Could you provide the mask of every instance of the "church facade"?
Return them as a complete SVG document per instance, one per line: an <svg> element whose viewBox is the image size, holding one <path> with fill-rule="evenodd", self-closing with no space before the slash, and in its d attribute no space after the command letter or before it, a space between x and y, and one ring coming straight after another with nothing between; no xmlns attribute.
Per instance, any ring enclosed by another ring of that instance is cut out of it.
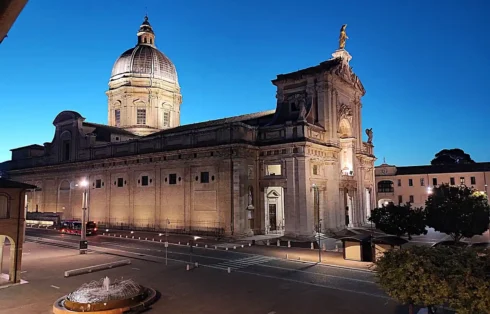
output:
<svg viewBox="0 0 490 314"><path fill-rule="evenodd" d="M369 138L367 142L362 141L361 100L366 91L348 63L352 58L343 47L334 52L331 59L306 69L279 75L272 82L277 88L277 109L263 112L180 126L180 109L182 98L175 65L155 47L155 34L146 17L138 32L136 46L124 52L114 64L108 90L108 126L89 122L78 112L62 111L53 121L56 130L52 141L41 145L33 145L12 149L12 159L0 166L11 179L38 186L27 194L28 211L59 212L66 219L81 218L82 191L78 183L82 180L89 180L88 220L111 226L148 227L162 230L166 228L192 232L215 230L231 236L277 233L295 237L308 237L319 231L336 230L363 225L376 203L372 131L366 130Z"/></svg>

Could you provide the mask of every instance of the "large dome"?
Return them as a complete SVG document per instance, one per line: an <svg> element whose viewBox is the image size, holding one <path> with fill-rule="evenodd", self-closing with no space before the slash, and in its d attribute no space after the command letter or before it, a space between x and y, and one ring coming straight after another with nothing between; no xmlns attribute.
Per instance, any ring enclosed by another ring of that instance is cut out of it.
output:
<svg viewBox="0 0 490 314"><path fill-rule="evenodd" d="M111 80L126 76L137 77L149 77L166 80L173 82L177 82L177 74L174 64L160 51L151 45L147 44L139 44L132 48L126 51L118 58L113 67L111 76Z"/></svg>
<svg viewBox="0 0 490 314"><path fill-rule="evenodd" d="M137 34L138 38L137 45L133 48L127 50L117 59L113 67L110 81L124 77L147 77L159 79L177 83L177 74L174 64L161 52L155 47L155 35L146 15L145 18Z"/></svg>

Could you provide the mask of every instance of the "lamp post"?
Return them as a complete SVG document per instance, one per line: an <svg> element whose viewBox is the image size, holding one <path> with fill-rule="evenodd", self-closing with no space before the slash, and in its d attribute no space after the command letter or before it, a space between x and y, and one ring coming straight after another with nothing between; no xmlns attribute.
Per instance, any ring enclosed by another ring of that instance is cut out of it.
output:
<svg viewBox="0 0 490 314"><path fill-rule="evenodd" d="M169 219L167 217L166 221L165 232L165 264L168 265L167 259L168 255L168 226L170 223Z"/></svg>
<svg viewBox="0 0 490 314"><path fill-rule="evenodd" d="M193 254L193 246L195 241L201 238L202 237L196 236L194 236L192 240L191 238L190 247L190 262L191 266L193 262L192 260Z"/></svg>
<svg viewBox="0 0 490 314"><path fill-rule="evenodd" d="M86 239L86 213L88 205L88 181L84 178L79 184L84 190L82 196L82 209L81 230L81 238L79 246L80 254L86 254L86 252L88 247L88 243Z"/></svg>

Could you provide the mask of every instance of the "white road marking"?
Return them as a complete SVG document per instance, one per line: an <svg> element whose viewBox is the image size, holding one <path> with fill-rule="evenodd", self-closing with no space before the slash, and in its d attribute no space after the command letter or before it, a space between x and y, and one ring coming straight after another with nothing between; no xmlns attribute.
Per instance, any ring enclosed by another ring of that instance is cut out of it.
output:
<svg viewBox="0 0 490 314"><path fill-rule="evenodd" d="M131 268L134 270L141 270L138 268Z"/></svg>
<svg viewBox="0 0 490 314"><path fill-rule="evenodd" d="M60 289L60 287L53 285L49 286L56 289Z"/></svg>

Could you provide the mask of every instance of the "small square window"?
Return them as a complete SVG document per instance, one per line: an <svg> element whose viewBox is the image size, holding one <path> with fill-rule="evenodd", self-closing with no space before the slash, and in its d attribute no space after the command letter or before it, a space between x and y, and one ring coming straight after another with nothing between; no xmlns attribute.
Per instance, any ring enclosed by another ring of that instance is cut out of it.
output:
<svg viewBox="0 0 490 314"><path fill-rule="evenodd" d="M413 179L409 179L409 186L413 186Z"/></svg>
<svg viewBox="0 0 490 314"><path fill-rule="evenodd" d="M424 178L420 178L420 184L421 186L425 186L425 182Z"/></svg>
<svg viewBox="0 0 490 314"><path fill-rule="evenodd" d="M141 185L144 186L148 186L149 184L149 177L147 176L142 176L141 179Z"/></svg>
<svg viewBox="0 0 490 314"><path fill-rule="evenodd" d="M201 172L200 178L201 178L200 182L203 183L209 183L209 172Z"/></svg>
<svg viewBox="0 0 490 314"><path fill-rule="evenodd" d="M123 178L118 178L117 181L117 187L123 187L124 183L124 182Z"/></svg>
<svg viewBox="0 0 490 314"><path fill-rule="evenodd" d="M474 185L476 184L476 178L474 177L470 177L471 184Z"/></svg>
<svg viewBox="0 0 490 314"><path fill-rule="evenodd" d="M172 185L177 183L177 179L176 174L169 174L169 184L173 184Z"/></svg>
<svg viewBox="0 0 490 314"><path fill-rule="evenodd" d="M401 179L398 179L397 182L397 184L400 188L401 184Z"/></svg>
<svg viewBox="0 0 490 314"><path fill-rule="evenodd" d="M409 197L409 202L412 203L414 202L414 197L415 196L411 195Z"/></svg>
<svg viewBox="0 0 490 314"><path fill-rule="evenodd" d="M438 183L437 178L433 178L432 181L433 186L437 186Z"/></svg>
<svg viewBox="0 0 490 314"><path fill-rule="evenodd" d="M313 165L313 175L318 175L318 166L317 165Z"/></svg>
<svg viewBox="0 0 490 314"><path fill-rule="evenodd" d="M266 171L266 175L273 176L280 176L281 174L281 165L279 164L270 164L272 165L267 165Z"/></svg>
<svg viewBox="0 0 490 314"><path fill-rule="evenodd" d="M456 178L452 177L450 179L450 185L455 185L455 179Z"/></svg>
<svg viewBox="0 0 490 314"><path fill-rule="evenodd" d="M95 188L101 188L102 186L102 180L100 179L96 179L95 184Z"/></svg>
<svg viewBox="0 0 490 314"><path fill-rule="evenodd" d="M465 178L464 177L460 177L460 185L465 185Z"/></svg>

